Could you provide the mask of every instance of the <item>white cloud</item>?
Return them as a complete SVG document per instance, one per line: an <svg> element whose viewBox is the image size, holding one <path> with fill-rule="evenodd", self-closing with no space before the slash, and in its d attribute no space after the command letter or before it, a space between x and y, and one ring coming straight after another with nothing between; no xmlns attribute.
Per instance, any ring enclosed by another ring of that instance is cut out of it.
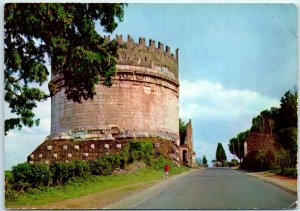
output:
<svg viewBox="0 0 300 211"><path fill-rule="evenodd" d="M218 142L222 143L229 161L233 158L228 149L228 142L230 138L235 137L238 133L250 128L252 119L264 110L273 107L279 107L280 103L279 100L264 96L257 92L249 90L227 89L221 84L203 80L189 81L185 80L180 82L180 92L179 115L185 121L192 118L193 130L193 143L196 156L201 158L205 155L209 162L215 158L215 153Z"/></svg>
<svg viewBox="0 0 300 211"><path fill-rule="evenodd" d="M237 119L245 115L256 116L263 110L272 107L279 107L279 100L264 96L257 92L249 90L227 89L223 87L220 83L214 83L203 80L189 81L185 80L180 82L180 107L179 114L181 118L186 119L192 118L195 119L200 118L204 121L209 120L224 120Z"/></svg>

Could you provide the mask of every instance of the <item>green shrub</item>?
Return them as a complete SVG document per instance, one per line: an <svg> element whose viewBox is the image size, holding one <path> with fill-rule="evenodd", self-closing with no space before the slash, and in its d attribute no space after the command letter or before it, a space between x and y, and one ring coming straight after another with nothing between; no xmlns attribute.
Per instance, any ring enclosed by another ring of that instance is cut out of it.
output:
<svg viewBox="0 0 300 211"><path fill-rule="evenodd" d="M228 161L222 163L222 167L229 167L230 166L230 162L226 162Z"/></svg>
<svg viewBox="0 0 300 211"><path fill-rule="evenodd" d="M161 154L158 158L153 160L152 164L152 168L156 170L163 170L166 163L168 162L166 158L164 158Z"/></svg>
<svg viewBox="0 0 300 211"><path fill-rule="evenodd" d="M34 164L22 163L15 166L12 168L13 182L13 188L16 190L22 190L27 191L29 187L30 188L35 188L41 186L48 186L51 184L52 178L52 173L50 170L48 165L44 164Z"/></svg>
<svg viewBox="0 0 300 211"><path fill-rule="evenodd" d="M80 160L75 160L77 161L72 162L69 167L69 177L87 178L91 174L90 170L90 166L88 162Z"/></svg>
<svg viewBox="0 0 300 211"><path fill-rule="evenodd" d="M51 166L51 170L53 173L53 182L55 185L59 185L64 184L68 181L70 177L75 176L71 171L73 171L73 168L69 168L71 167L71 165L66 163L60 162L57 163Z"/></svg>
<svg viewBox="0 0 300 211"><path fill-rule="evenodd" d="M52 180L52 173L48 165L44 164L35 164L31 165L32 170L32 174L30 179L30 183L31 183L33 188L35 188L41 186L48 186L51 184Z"/></svg>
<svg viewBox="0 0 300 211"><path fill-rule="evenodd" d="M132 141L130 142L129 143L129 155L128 162L131 163L136 160L139 161L144 161L147 165L151 165L151 161L153 157L154 154L153 143L149 141Z"/></svg>
<svg viewBox="0 0 300 211"><path fill-rule="evenodd" d="M270 151L260 150L256 150L248 153L244 158L241 164L241 168L243 169L247 169L257 171L262 171L269 170L274 168L274 164L275 156L274 152Z"/></svg>
<svg viewBox="0 0 300 211"><path fill-rule="evenodd" d="M107 155L103 157L111 164L112 169L119 168L120 168L121 160L122 159L120 155L118 154L114 154L110 155Z"/></svg>
<svg viewBox="0 0 300 211"><path fill-rule="evenodd" d="M297 177L297 168L283 168L282 173L281 174L285 176Z"/></svg>
<svg viewBox="0 0 300 211"><path fill-rule="evenodd" d="M89 161L90 168L91 170L91 174L94 175L107 175L111 174L112 170L112 165L106 157L100 157L100 158L93 160Z"/></svg>

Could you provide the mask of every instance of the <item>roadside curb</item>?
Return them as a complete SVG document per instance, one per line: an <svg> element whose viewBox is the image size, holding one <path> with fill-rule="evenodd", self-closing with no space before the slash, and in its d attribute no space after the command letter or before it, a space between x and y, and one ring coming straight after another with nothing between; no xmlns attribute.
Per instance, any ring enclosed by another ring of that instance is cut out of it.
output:
<svg viewBox="0 0 300 211"><path fill-rule="evenodd" d="M145 189L134 194L124 198L119 201L112 203L101 209L130 209L139 205L150 199L156 195L159 195L165 188L174 183L179 179L196 170L192 169L190 170L182 173L160 181L152 186Z"/></svg>

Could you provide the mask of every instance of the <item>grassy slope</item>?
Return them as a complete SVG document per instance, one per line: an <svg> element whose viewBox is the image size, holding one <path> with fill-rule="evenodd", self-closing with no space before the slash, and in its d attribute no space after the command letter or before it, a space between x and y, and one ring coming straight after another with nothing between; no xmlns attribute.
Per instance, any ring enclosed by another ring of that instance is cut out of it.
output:
<svg viewBox="0 0 300 211"><path fill-rule="evenodd" d="M6 208L17 208L29 206L44 205L50 203L61 201L68 199L76 198L90 194L98 192L106 191L115 188L117 192L119 188L120 189L128 189L129 193L132 189L136 189L144 185L145 186L150 183L156 181L163 179L163 172L149 168L142 168L137 171L132 173L116 175L92 177L82 182L73 182L68 184L64 186L56 187L49 187L42 190L32 190L27 193L23 194L19 194L14 201L5 201ZM188 167L176 167L170 170L170 175L174 175L188 170ZM133 188L127 188L131 186Z"/></svg>

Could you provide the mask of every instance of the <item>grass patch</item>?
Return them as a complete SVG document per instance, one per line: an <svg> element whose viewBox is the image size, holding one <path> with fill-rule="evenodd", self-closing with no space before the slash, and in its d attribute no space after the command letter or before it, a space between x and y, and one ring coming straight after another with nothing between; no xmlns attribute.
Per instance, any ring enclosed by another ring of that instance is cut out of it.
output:
<svg viewBox="0 0 300 211"><path fill-rule="evenodd" d="M85 180L81 179L70 181L64 186L48 187L44 187L37 189L31 189L26 193L21 194L14 192L13 200L6 200L5 202L6 208L16 208L43 205L68 199L76 198L90 194L109 190L114 189L125 189L129 191L134 189L138 187L142 184L148 184L152 182L164 179L163 172L160 168L159 170L148 167L145 167L131 173L115 175L103 176L92 176ZM189 168L183 166L181 167L173 167L170 172L170 175L178 174L183 172L189 170Z"/></svg>
<svg viewBox="0 0 300 211"><path fill-rule="evenodd" d="M273 174L278 175L289 176L293 178L297 178L297 168L277 168L279 169L275 169L268 171L271 173L275 173Z"/></svg>

